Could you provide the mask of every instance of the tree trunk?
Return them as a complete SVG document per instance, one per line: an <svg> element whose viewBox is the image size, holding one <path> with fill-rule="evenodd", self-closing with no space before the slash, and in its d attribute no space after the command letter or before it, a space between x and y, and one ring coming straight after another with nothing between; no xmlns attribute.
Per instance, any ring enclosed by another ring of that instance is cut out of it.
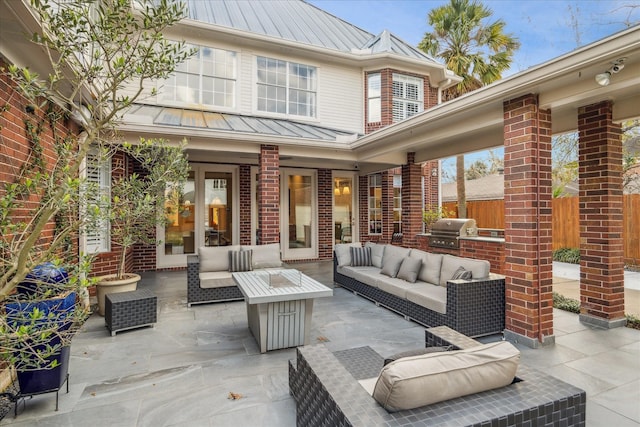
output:
<svg viewBox="0 0 640 427"><path fill-rule="evenodd" d="M458 155L456 158L456 171L457 189L458 211L458 218L467 218L466 203L465 175L464 160L464 155Z"/></svg>

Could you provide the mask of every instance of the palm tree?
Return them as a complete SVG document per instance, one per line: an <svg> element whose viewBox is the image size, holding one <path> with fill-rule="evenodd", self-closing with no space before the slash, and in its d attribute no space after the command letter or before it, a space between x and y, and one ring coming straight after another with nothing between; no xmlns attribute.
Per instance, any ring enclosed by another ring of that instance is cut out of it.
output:
<svg viewBox="0 0 640 427"><path fill-rule="evenodd" d="M483 22L492 15L492 10L475 0L450 0L449 4L432 9L428 15L428 23L433 31L427 32L417 47L432 56L443 59L447 67L464 79L457 85L443 92L443 99L449 100L493 82L501 78L503 72L509 69L515 51L521 46L516 37L505 33L505 22L499 19L491 23ZM457 175L458 207L459 217L466 217L466 198L464 182L464 155L458 155L456 163Z"/></svg>

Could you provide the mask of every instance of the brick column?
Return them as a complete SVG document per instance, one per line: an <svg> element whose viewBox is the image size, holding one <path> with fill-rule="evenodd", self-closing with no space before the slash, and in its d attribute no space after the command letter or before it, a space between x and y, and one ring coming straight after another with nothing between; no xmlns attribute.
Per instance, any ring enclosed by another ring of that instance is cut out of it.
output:
<svg viewBox="0 0 640 427"><path fill-rule="evenodd" d="M424 190L424 209L436 209L439 205L439 190L440 170L438 161L430 161L425 163L423 168ZM436 176L433 176L434 169L436 172Z"/></svg>
<svg viewBox="0 0 640 427"><path fill-rule="evenodd" d="M579 143L579 198L581 254L580 271L580 293L581 309L580 320L585 323L608 328L623 326L627 323L624 314L624 273L623 224L622 157L621 126L612 122L612 104L609 100L599 103L579 108L578 115Z"/></svg>
<svg viewBox="0 0 640 427"><path fill-rule="evenodd" d="M417 240L416 236L422 232L422 169L420 165L415 163L415 153L407 153L407 164L402 166L402 216L403 246L412 247L417 247Z"/></svg>
<svg viewBox="0 0 640 427"><path fill-rule="evenodd" d="M251 176L251 166L245 164L239 166L239 185L240 189L239 200L239 210L240 208L239 216L240 236L239 241L241 245L250 245L251 243L252 224L251 211L252 202L251 197L251 188L254 183L254 177Z"/></svg>
<svg viewBox="0 0 640 427"><path fill-rule="evenodd" d="M262 145L260 150L259 161L258 207L259 212L258 221L258 235L260 244L264 244L280 242L280 215L279 148L276 146L266 145Z"/></svg>
<svg viewBox="0 0 640 427"><path fill-rule="evenodd" d="M553 334L552 270L551 163L551 111L539 108L537 95L530 94L504 102L505 186L505 264L506 286L506 337L532 347L551 344L555 341Z"/></svg>
<svg viewBox="0 0 640 427"><path fill-rule="evenodd" d="M318 175L318 259L331 259L333 255L333 234L334 230L333 217L333 184L332 171L329 169L320 169L317 171Z"/></svg>

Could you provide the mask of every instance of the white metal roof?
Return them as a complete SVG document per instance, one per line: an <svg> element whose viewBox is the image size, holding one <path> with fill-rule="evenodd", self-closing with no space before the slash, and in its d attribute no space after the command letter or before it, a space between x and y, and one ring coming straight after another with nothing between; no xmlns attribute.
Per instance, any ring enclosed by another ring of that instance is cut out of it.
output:
<svg viewBox="0 0 640 427"><path fill-rule="evenodd" d="M410 58L438 64L434 59L385 30L379 35L375 35L301 0L186 0L189 19L201 22L248 32L347 53L356 53L360 55L386 53L393 53Z"/></svg>

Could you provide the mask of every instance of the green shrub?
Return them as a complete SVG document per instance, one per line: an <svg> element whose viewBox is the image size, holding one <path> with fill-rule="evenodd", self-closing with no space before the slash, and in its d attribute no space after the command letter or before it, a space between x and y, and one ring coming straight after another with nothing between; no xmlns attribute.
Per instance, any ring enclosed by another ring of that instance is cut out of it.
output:
<svg viewBox="0 0 640 427"><path fill-rule="evenodd" d="M626 317L627 323L627 327L640 330L640 318L636 317L636 316L631 314L627 314Z"/></svg>
<svg viewBox="0 0 640 427"><path fill-rule="evenodd" d="M553 292L553 307L559 309L575 313L580 313L580 302L577 300L565 297L556 292Z"/></svg>
<svg viewBox="0 0 640 427"><path fill-rule="evenodd" d="M553 251L553 260L556 261L574 264L580 264L580 248L561 248Z"/></svg>

